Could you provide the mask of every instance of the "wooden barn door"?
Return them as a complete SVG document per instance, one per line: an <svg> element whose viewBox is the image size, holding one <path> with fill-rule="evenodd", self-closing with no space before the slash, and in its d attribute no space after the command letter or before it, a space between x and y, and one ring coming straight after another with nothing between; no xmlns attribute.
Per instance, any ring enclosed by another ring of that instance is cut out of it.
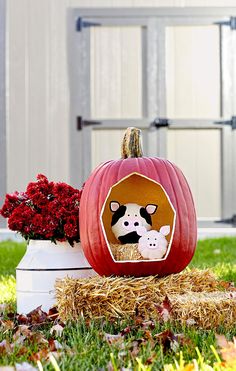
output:
<svg viewBox="0 0 236 371"><path fill-rule="evenodd" d="M100 163L110 159L120 159L121 140L126 127L134 125L143 129L144 146L147 151L147 133L149 126L147 111L147 70L146 66L147 60L146 50L147 44L147 28L144 20L127 18L82 18L78 17L73 23L75 43L77 50L76 59L77 63L72 63L73 73L71 83L74 87L73 102L72 106L76 108L73 114L73 123L76 127L76 132L72 134L72 145L77 146L78 160L72 171L75 177L72 181L76 182L76 176L83 182L94 168ZM73 56L75 51L73 48L72 52ZM73 80L76 75L77 79Z"/></svg>
<svg viewBox="0 0 236 371"><path fill-rule="evenodd" d="M163 150L163 155L175 163L182 169L190 184L196 204L198 217L203 226L213 226L212 222L216 220L224 220L228 222L236 214L235 189L236 160L235 153L235 101L233 97L235 92L236 45L235 18L221 19L214 17L176 17L156 20L156 31L159 27L160 42L158 53L161 65L159 69L162 95L160 102L161 117L165 118L169 125L165 129L165 140L166 146Z"/></svg>
<svg viewBox="0 0 236 371"><path fill-rule="evenodd" d="M74 184L82 183L100 162L120 158L120 143L124 130L128 126L135 126L143 129L144 150L147 155L165 157L176 163L182 169L190 184L196 204L198 217L205 222L224 218L229 219L236 211L236 204L233 189L236 185L235 162L233 155L236 146L234 125L235 105L233 98L235 86L235 54L236 50L235 33L232 22L236 18L227 18L214 15L209 17L205 15L206 9L193 18L186 9L184 18L181 14L185 10L178 10L169 17L163 11L134 10L130 11L118 9L100 11L95 16L96 11L72 11L69 15L69 39L71 103L71 120L73 127L71 131L71 177Z"/></svg>

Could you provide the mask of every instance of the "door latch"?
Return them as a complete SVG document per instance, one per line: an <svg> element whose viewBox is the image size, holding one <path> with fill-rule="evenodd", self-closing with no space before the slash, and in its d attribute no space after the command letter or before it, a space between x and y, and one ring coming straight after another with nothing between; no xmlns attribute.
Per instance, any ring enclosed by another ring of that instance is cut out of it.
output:
<svg viewBox="0 0 236 371"><path fill-rule="evenodd" d="M236 116L232 116L231 119L232 120L220 121L215 122L215 124L227 125L231 126L233 130L236 129Z"/></svg>
<svg viewBox="0 0 236 371"><path fill-rule="evenodd" d="M170 123L169 119L165 118L161 118L157 117L158 118L155 118L153 122L149 125L152 127L155 126L153 127L159 128L163 127L167 127L171 124Z"/></svg>
<svg viewBox="0 0 236 371"><path fill-rule="evenodd" d="M89 120L84 120L82 116L78 116L77 119L77 130L80 131L86 126L99 125L100 125L103 123L99 121Z"/></svg>
<svg viewBox="0 0 236 371"><path fill-rule="evenodd" d="M76 31L80 32L85 28L97 26L101 26L101 23L96 22L92 22L86 21L81 17L79 17L76 21Z"/></svg>

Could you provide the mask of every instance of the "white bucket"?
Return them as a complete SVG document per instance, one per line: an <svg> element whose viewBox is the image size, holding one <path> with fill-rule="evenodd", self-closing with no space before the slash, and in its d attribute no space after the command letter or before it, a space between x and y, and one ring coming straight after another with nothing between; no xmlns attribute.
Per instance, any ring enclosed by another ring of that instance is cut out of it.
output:
<svg viewBox="0 0 236 371"><path fill-rule="evenodd" d="M54 284L56 280L67 276L75 278L85 278L94 276L97 273L91 268L84 255L80 243L75 243L73 247L70 246L68 242L58 242L56 244L48 240L31 240L28 246L25 254L16 269L17 305L17 313L27 313L39 306L42 305L42 310L47 311L56 304Z"/></svg>

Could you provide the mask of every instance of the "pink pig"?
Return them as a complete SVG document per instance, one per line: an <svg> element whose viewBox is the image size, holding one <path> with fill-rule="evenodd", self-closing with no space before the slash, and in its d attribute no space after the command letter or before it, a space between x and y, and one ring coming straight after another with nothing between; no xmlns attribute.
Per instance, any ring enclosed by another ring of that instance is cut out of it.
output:
<svg viewBox="0 0 236 371"><path fill-rule="evenodd" d="M162 259L164 255L165 255L167 250L168 242L165 237L166 236L170 233L170 227L171 226L167 225L161 227L159 232L155 230L151 230L146 232L142 231L137 232L142 236L139 240L138 246L138 250L143 257L143 258L153 260L158 259Z"/></svg>

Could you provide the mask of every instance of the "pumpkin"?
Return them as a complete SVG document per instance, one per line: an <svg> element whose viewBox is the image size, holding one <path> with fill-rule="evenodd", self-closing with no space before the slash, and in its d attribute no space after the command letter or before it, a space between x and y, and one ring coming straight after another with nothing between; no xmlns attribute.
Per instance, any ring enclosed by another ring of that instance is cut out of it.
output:
<svg viewBox="0 0 236 371"><path fill-rule="evenodd" d="M80 237L85 256L95 271L100 275L139 276L156 275L163 276L182 271L191 261L196 247L197 233L196 215L192 195L186 179L180 169L170 161L157 157L153 158L143 157L141 145L141 131L136 128L127 128L122 145L122 158L118 160L112 160L101 164L94 170L84 185L80 205ZM139 238L145 243L145 247L139 245ZM121 223L118 227L114 228L115 223ZM145 251L144 256L140 255Z"/></svg>

